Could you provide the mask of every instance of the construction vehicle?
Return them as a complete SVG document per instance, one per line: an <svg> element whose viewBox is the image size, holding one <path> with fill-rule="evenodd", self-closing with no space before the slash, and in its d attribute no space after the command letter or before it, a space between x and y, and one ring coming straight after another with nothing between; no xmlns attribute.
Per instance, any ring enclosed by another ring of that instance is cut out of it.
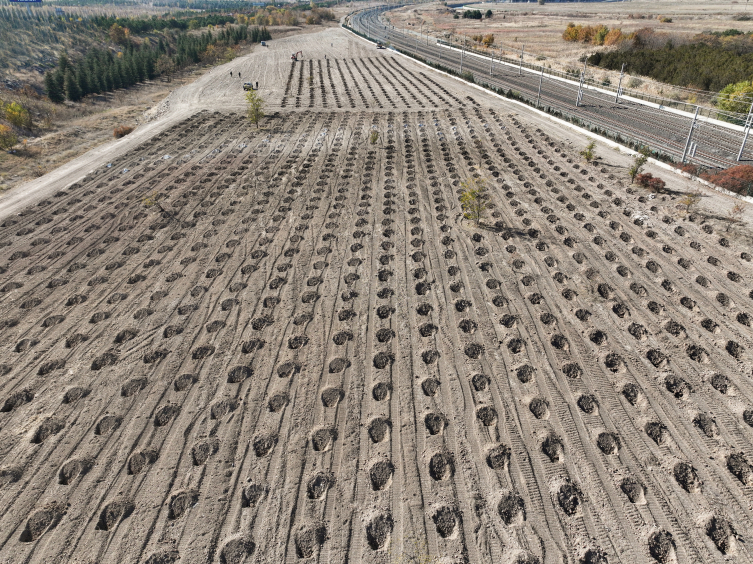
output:
<svg viewBox="0 0 753 564"><path fill-rule="evenodd" d="M377 42L377 44L376 48L379 49L385 49L385 47L381 42Z"/></svg>
<svg viewBox="0 0 753 564"><path fill-rule="evenodd" d="M291 60L294 61L298 61L298 55L300 54L302 59L302 51L299 51L291 55Z"/></svg>
<svg viewBox="0 0 753 564"><path fill-rule="evenodd" d="M255 90L254 85L252 82L247 82L243 84L243 88L245 92L246 91Z"/></svg>

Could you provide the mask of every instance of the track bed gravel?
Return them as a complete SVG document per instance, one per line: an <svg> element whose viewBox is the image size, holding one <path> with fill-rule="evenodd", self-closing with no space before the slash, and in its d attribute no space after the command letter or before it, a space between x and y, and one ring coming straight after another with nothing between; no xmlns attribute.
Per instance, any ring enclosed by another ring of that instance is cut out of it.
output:
<svg viewBox="0 0 753 564"><path fill-rule="evenodd" d="M692 220L678 230L667 201L647 201L604 168L583 165L555 139L499 102L464 89L398 56L355 47L341 30L314 37L309 58L294 64L277 54L274 103L264 129L254 130L232 107L174 114L152 137L98 162L88 175L62 189L54 185L0 227L0 560L12 562L407 562L438 555L442 562L721 562L733 551L737 562L752 561L746 538L753 522L751 335L751 266L736 243ZM487 179L493 205L483 228L462 221L458 198L460 183L471 176Z"/></svg>

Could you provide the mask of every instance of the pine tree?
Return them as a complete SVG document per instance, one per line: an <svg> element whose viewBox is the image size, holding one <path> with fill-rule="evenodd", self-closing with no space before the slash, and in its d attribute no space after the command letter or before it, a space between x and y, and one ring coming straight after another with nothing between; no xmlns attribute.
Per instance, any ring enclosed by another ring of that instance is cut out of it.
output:
<svg viewBox="0 0 753 564"><path fill-rule="evenodd" d="M69 67L70 63L66 53L62 52L59 57L58 62L58 66L59 70L64 74Z"/></svg>
<svg viewBox="0 0 753 564"><path fill-rule="evenodd" d="M92 92L91 91L89 83L89 74L86 65L82 63L77 68L76 76L79 87L81 94L81 98Z"/></svg>
<svg viewBox="0 0 753 564"><path fill-rule="evenodd" d="M62 93L63 96L65 96L65 90L64 77L65 73L59 68L54 72L53 77L57 84L57 90Z"/></svg>
<svg viewBox="0 0 753 564"><path fill-rule="evenodd" d="M143 63L143 70L146 81L154 78L154 62L151 51L145 52Z"/></svg>
<svg viewBox="0 0 753 564"><path fill-rule="evenodd" d="M114 90L113 68L110 64L103 72L103 78L105 85L105 91L110 92Z"/></svg>
<svg viewBox="0 0 753 564"><path fill-rule="evenodd" d="M121 75L122 79L122 87L127 88L131 86L135 83L133 76L131 60L129 59L123 61L122 70L123 71Z"/></svg>
<svg viewBox="0 0 753 564"><path fill-rule="evenodd" d="M122 75L123 77L123 71L122 64L120 59L111 66L113 88L111 89L116 90L122 88L123 84Z"/></svg>
<svg viewBox="0 0 753 564"><path fill-rule="evenodd" d="M71 101L77 101L81 99L82 94L78 83L76 77L71 68L67 68L65 72L64 83L65 94L67 99Z"/></svg>
<svg viewBox="0 0 753 564"><path fill-rule="evenodd" d="M133 80L132 84L136 84L144 81L143 70L143 64L141 64L141 56L134 56L131 60L131 65Z"/></svg>
<svg viewBox="0 0 753 564"><path fill-rule="evenodd" d="M54 74L49 70L45 75L44 80L45 90L51 102L55 103L59 103L63 102L65 98L62 90L58 88L58 83L56 79Z"/></svg>

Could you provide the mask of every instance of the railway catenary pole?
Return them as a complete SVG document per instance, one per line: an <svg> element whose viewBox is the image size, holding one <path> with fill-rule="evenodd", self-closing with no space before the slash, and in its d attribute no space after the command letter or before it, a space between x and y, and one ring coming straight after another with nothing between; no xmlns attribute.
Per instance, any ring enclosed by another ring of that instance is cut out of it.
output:
<svg viewBox="0 0 753 564"><path fill-rule="evenodd" d="M463 62L465 46L465 40L463 43L463 47L461 51L460 69L459 72L461 76L462 74Z"/></svg>
<svg viewBox="0 0 753 564"><path fill-rule="evenodd" d="M743 138L741 146L736 159L737 163L741 160L744 148L746 144L748 135L751 127L751 121L753 118L753 103L752 103L745 121L745 126Z"/></svg>
<svg viewBox="0 0 753 564"><path fill-rule="evenodd" d="M523 75L522 74L522 66L524 51L525 44L524 43L521 49L520 61L519 70L519 76Z"/></svg>
<svg viewBox="0 0 753 564"><path fill-rule="evenodd" d="M691 142L693 131L696 126L696 123L699 110L699 106L696 106L696 111L694 117L692 121L682 156L681 164L684 164L688 151Z"/></svg>
<svg viewBox="0 0 753 564"><path fill-rule="evenodd" d="M583 95L583 91L582 88L585 76L585 74L583 70L581 73L576 100L576 107L580 107L580 103L582 99Z"/></svg>
<svg viewBox="0 0 753 564"><path fill-rule="evenodd" d="M698 147L701 142L696 143L696 158L701 159L702 162L707 163L711 162L716 163L726 162L729 163L734 162L741 146L741 139L736 138L736 133L728 132L723 132L723 138L719 139L725 147L726 156L721 156L717 158L713 155L708 153L708 149L704 149L704 146ZM634 131L629 135L638 135L637 139L640 141L642 132L637 131L651 125L650 120L653 118L650 116L642 120L640 119L634 120L641 122L637 126L638 130L632 129L627 122L632 120L631 112L627 112L625 116L629 116L628 120L624 121L620 120L621 124L616 122L612 119L613 126L618 130L624 131L622 127L629 131ZM667 115L663 112L650 112L651 114L658 113L665 117L660 119L674 122L670 127L673 131L682 135L683 130L688 124L683 125L681 120L685 118L676 119L680 116L671 116ZM665 135L661 135L665 142L669 142L668 150L670 150L676 155L681 156L683 152L679 150L679 146L676 142L672 143L670 139L667 139ZM720 134L717 127L712 124L708 132L709 135L716 140ZM581 99L579 103L582 107L582 101L584 98L586 86L587 74L583 78L584 81L580 89ZM686 163L689 158L692 160L693 148L694 143L692 138L691 143L688 147L686 155ZM608 124L611 119L605 118L602 119L600 115L596 120L595 125L602 125L605 120ZM601 97L598 92L594 94L598 99L613 99L610 94ZM464 60L464 51L461 55L463 60L463 65L462 70L466 71L467 65ZM707 134L705 128L703 131L703 143L707 143ZM529 84L529 92L531 99L533 92L533 84ZM624 88L620 86L620 100L623 93L624 95ZM743 124L745 116L740 115L740 119L739 123ZM696 120L696 128L701 127L700 120ZM750 125L753 130L753 112L750 112L752 116ZM556 82L550 87L556 90L558 87ZM584 61L584 66L587 71L587 61ZM698 114L699 118L702 114L699 108ZM552 100L555 105L559 105L557 101ZM693 139L697 135L693 133ZM366 25L361 22L364 28ZM409 40L409 35L405 38ZM702 151L697 151L699 147ZM401 31L405 33L406 29ZM523 59L524 57L524 48L523 50ZM542 85L542 94L543 92L543 83Z"/></svg>
<svg viewBox="0 0 753 564"><path fill-rule="evenodd" d="M622 64L621 72L618 83L617 90L616 89L615 103L617 103L619 99L619 97L621 93L621 84L623 79L624 73L625 63Z"/></svg>
<svg viewBox="0 0 753 564"><path fill-rule="evenodd" d="M544 67L542 66L539 85L538 87L538 91L536 103L536 108L538 108L540 99L542 86L544 70Z"/></svg>

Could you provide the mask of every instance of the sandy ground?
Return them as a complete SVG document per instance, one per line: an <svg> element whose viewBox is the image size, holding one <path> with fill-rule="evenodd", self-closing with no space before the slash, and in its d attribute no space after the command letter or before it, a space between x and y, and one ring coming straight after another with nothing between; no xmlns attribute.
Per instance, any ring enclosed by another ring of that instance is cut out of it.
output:
<svg viewBox="0 0 753 564"><path fill-rule="evenodd" d="M599 164L584 167L576 156L586 137L335 29L278 41L171 94L156 120L7 195L0 220L0 371L0 532L0 562L462 562L483 563L705 562L750 561L753 395L751 372L750 261L745 227L725 234L723 221L706 218L731 206L731 199L707 191L702 214L682 219L671 196L650 199L624 182L627 156L606 149ZM479 228L462 219L457 193L462 181L485 179L493 206ZM258 130L244 120L242 81L258 80L270 114ZM668 188L683 191L687 181L671 177ZM305 59L291 64L290 54L300 49Z"/></svg>
<svg viewBox="0 0 753 564"><path fill-rule="evenodd" d="M164 78L139 84L133 87L95 96L88 96L81 103L58 105L43 102L41 113L50 112L50 124L45 128L44 122L36 124L43 129L36 131L36 137L29 138L16 146L14 152L0 152L0 197L4 197L17 186L43 175L113 139L113 128L120 126L135 126L161 116L160 102L174 90L191 83L211 70L211 66L196 65L187 68L175 74L169 82ZM303 26L273 26L267 27L274 38L279 39L294 35L320 32L325 25ZM22 81L39 82L40 76L20 76L16 73L13 78ZM254 43L241 48L241 54L245 55L260 47ZM327 22L326 26L336 26L334 22ZM32 105L37 104L37 100L31 100Z"/></svg>

